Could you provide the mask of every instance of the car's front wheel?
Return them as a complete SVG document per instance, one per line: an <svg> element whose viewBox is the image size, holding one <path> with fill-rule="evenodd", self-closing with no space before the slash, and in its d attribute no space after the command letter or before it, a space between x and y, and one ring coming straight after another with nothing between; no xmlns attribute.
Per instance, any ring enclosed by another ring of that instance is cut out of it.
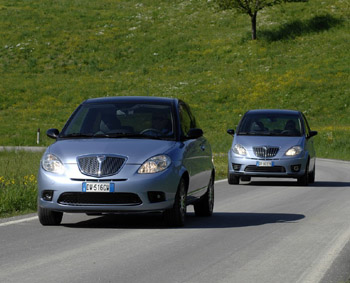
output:
<svg viewBox="0 0 350 283"><path fill-rule="evenodd" d="M240 177L232 174L228 173L228 183L231 185L239 184Z"/></svg>
<svg viewBox="0 0 350 283"><path fill-rule="evenodd" d="M63 212L58 212L50 210L45 208L39 207L38 210L38 217L41 224L45 226L50 225L58 225L61 223L63 215Z"/></svg>
<svg viewBox="0 0 350 283"><path fill-rule="evenodd" d="M214 202L214 177L212 177L209 182L208 188L206 193L205 194L199 201L194 204L194 209L196 217L197 216L211 216L213 212Z"/></svg>
<svg viewBox="0 0 350 283"><path fill-rule="evenodd" d="M313 170L310 174L309 172L309 183L311 184L315 182L315 173L316 175L315 169L316 169L314 164Z"/></svg>
<svg viewBox="0 0 350 283"><path fill-rule="evenodd" d="M309 182L310 183L309 179L310 175L309 170L309 161L306 166L305 172L303 176L299 178L298 179L298 184L302 186L308 186Z"/></svg>
<svg viewBox="0 0 350 283"><path fill-rule="evenodd" d="M185 180L182 178L180 181L177 192L175 197L175 201L172 209L166 210L164 213L164 219L167 225L172 226L179 227L184 226L187 209L187 192L186 188L187 188Z"/></svg>

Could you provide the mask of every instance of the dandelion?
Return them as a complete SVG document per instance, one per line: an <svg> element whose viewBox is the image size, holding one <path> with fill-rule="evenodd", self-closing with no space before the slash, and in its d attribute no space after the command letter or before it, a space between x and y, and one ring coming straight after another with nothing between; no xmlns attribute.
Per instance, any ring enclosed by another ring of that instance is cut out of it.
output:
<svg viewBox="0 0 350 283"><path fill-rule="evenodd" d="M37 184L37 181L35 175L31 174L32 175L27 175L22 178L24 179L23 184L27 186L28 185L33 185Z"/></svg>
<svg viewBox="0 0 350 283"><path fill-rule="evenodd" d="M37 183L36 177L32 174L33 175L30 175L29 179L31 183Z"/></svg>

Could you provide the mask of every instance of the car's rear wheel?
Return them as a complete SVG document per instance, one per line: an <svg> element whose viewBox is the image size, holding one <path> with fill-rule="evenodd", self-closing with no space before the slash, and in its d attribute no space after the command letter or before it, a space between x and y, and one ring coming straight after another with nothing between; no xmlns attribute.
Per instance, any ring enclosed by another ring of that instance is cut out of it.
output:
<svg viewBox="0 0 350 283"><path fill-rule="evenodd" d="M50 210L45 208L39 207L38 210L38 215L40 223L45 226L50 225L58 225L61 223L63 215L63 212L58 212Z"/></svg>
<svg viewBox="0 0 350 283"><path fill-rule="evenodd" d="M214 202L214 178L212 177L209 182L208 188L206 193L205 194L199 201L194 204L194 209L196 217L197 216L211 216L213 212Z"/></svg>
<svg viewBox="0 0 350 283"><path fill-rule="evenodd" d="M187 209L187 202L186 204L187 198L187 188L185 180L182 178L180 181L177 192L175 197L175 201L172 209L166 210L164 213L164 219L167 225L175 227L179 227L184 226Z"/></svg>

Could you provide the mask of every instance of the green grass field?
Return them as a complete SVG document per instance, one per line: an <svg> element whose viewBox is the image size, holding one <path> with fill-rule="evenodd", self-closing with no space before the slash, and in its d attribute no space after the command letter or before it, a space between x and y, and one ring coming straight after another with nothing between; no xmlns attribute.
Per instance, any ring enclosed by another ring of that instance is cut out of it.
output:
<svg viewBox="0 0 350 283"><path fill-rule="evenodd" d="M312 129L319 131L316 142L318 156L350 160L350 52L350 6L347 0L310 0L306 2L285 4L262 10L258 15L258 41L250 41L250 17L232 11L220 11L213 0L162 1L150 0L140 1L102 0L98 1L66 0L0 0L0 145L35 145L37 128L41 130L41 145L46 146L52 142L44 135L48 128L61 128L79 103L88 98L105 96L142 95L176 97L184 100L190 104L214 150L219 176L224 177L227 160L223 157L230 147L231 137L225 132L229 128L235 128L244 111L256 108L284 108L300 110L307 116ZM38 163L28 175L36 174ZM5 170L2 176L7 179Z"/></svg>

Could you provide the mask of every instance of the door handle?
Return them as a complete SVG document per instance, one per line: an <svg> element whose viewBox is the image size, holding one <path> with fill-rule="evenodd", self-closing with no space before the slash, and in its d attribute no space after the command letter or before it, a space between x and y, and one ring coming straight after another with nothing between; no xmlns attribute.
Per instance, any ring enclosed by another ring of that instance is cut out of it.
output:
<svg viewBox="0 0 350 283"><path fill-rule="evenodd" d="M205 147L206 149L205 145L201 145L200 147L202 151L205 151Z"/></svg>

